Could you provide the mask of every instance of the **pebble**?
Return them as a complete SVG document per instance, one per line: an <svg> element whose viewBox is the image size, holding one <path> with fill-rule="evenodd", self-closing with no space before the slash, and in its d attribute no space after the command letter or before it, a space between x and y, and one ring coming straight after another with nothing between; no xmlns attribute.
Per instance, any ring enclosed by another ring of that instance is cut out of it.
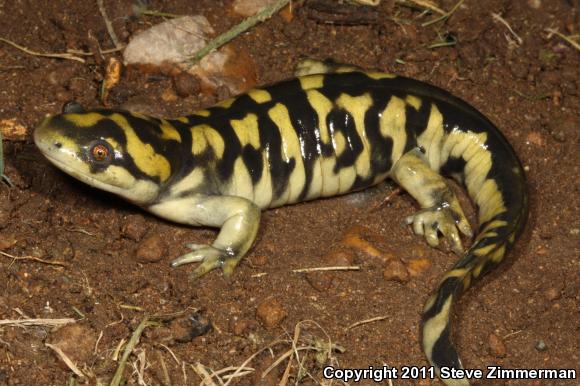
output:
<svg viewBox="0 0 580 386"><path fill-rule="evenodd" d="M384 270L383 271L383 276L385 280L391 281L395 281L401 283L405 283L409 281L410 277L408 270L405 266L401 261L397 259L393 259L388 261Z"/></svg>
<svg viewBox="0 0 580 386"><path fill-rule="evenodd" d="M540 352L547 350L547 346L543 340L540 340L536 343L535 348L536 350Z"/></svg>
<svg viewBox="0 0 580 386"><path fill-rule="evenodd" d="M316 290L320 292L325 292L329 290L332 286L334 282L334 276L329 272L309 272L305 277L308 283Z"/></svg>
<svg viewBox="0 0 580 386"><path fill-rule="evenodd" d="M196 76L185 72L181 72L173 78L173 86L175 91L178 96L184 98L190 96L199 94L201 90L201 83L200 78Z"/></svg>
<svg viewBox="0 0 580 386"><path fill-rule="evenodd" d="M151 263L160 261L165 255L167 251L167 243L163 240L159 234L152 234L143 239L138 246L135 253L135 257L137 261L144 263Z"/></svg>
<svg viewBox="0 0 580 386"><path fill-rule="evenodd" d="M431 265L431 260L424 258L420 259L414 259L407 262L407 268L410 274L410 275L414 277L419 276L428 269Z"/></svg>
<svg viewBox="0 0 580 386"><path fill-rule="evenodd" d="M282 320L286 317L287 313L279 300L274 298L270 298L265 300L259 304L256 311L256 315L260 322L268 329L274 328L280 324Z"/></svg>
<svg viewBox="0 0 580 386"><path fill-rule="evenodd" d="M254 15L265 7L269 6L275 2L275 0L234 0L232 6L232 10L239 15L244 17L248 17Z"/></svg>
<svg viewBox="0 0 580 386"><path fill-rule="evenodd" d="M488 338L488 342L489 348L491 354L498 358L502 358L506 356L506 351L507 353L506 347L502 339L496 335L494 334L490 334Z"/></svg>
<svg viewBox="0 0 580 386"><path fill-rule="evenodd" d="M573 116L569 116L567 117L557 118L550 121L550 133L555 140L562 143L566 142L567 138L567 133L573 133L576 131L577 123L577 118Z"/></svg>
<svg viewBox="0 0 580 386"><path fill-rule="evenodd" d="M129 215L124 218L124 224L121 229L121 235L126 238L130 239L134 241L140 241L144 236L148 229L146 225L146 222L143 216L137 215Z"/></svg>
<svg viewBox="0 0 580 386"><path fill-rule="evenodd" d="M206 334L212 330L212 325L208 318L206 318L201 312L195 312L194 314L187 317L176 318L169 325L170 334L174 341L181 343L186 343L191 341L195 338Z"/></svg>
<svg viewBox="0 0 580 386"><path fill-rule="evenodd" d="M542 147L546 145L546 141L540 133L536 131L531 131L526 137L526 142Z"/></svg>
<svg viewBox="0 0 580 386"><path fill-rule="evenodd" d="M57 330L50 335L48 342L60 348L73 362L82 368L82 364L84 364L91 360L95 344L97 339L97 335L93 329L83 324L70 324L62 327Z"/></svg>
<svg viewBox="0 0 580 386"><path fill-rule="evenodd" d="M335 267L344 266L349 266L353 265L355 258L355 254L350 251L345 250L343 251L333 251L325 255L323 259L328 266L337 266Z"/></svg>
<svg viewBox="0 0 580 386"><path fill-rule="evenodd" d="M238 336L242 336L246 334L251 328L253 323L249 320L245 319L238 319L232 322L231 329L234 335Z"/></svg>
<svg viewBox="0 0 580 386"><path fill-rule="evenodd" d="M3 251L15 245L18 241L14 235L10 234L5 234L0 237L0 251Z"/></svg>
<svg viewBox="0 0 580 386"><path fill-rule="evenodd" d="M546 297L549 301L553 301L559 299L561 296L561 291L557 288L551 287L553 288L549 288L546 292Z"/></svg>
<svg viewBox="0 0 580 386"><path fill-rule="evenodd" d="M269 257L264 254L259 254L261 255L253 255L249 257L248 262L253 266L258 267L262 267L268 264L269 259L267 258Z"/></svg>

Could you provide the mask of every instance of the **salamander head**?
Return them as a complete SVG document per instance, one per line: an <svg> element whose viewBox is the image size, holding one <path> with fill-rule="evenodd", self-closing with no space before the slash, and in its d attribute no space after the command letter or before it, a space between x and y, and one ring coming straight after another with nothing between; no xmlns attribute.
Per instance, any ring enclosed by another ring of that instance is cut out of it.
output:
<svg viewBox="0 0 580 386"><path fill-rule="evenodd" d="M141 142L123 113L101 110L101 111L64 113L46 118L34 131L34 142L46 158L63 171L89 185L118 195L134 203L144 205L158 197L160 183L170 172L169 164L161 155L155 154L150 145ZM151 166L153 161L160 161L158 166ZM146 160L136 158L149 156ZM157 156L162 159L153 159Z"/></svg>

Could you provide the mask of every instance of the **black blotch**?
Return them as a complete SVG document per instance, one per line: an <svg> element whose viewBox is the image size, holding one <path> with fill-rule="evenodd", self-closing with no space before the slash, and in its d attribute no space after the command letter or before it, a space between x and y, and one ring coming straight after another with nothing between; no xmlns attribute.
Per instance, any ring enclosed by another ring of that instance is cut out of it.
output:
<svg viewBox="0 0 580 386"><path fill-rule="evenodd" d="M432 352L432 357L433 361L439 368L446 367L458 369L462 368L459 359L457 352L450 340L450 332L449 323L447 325L441 333L441 334L434 344Z"/></svg>
<svg viewBox="0 0 580 386"><path fill-rule="evenodd" d="M254 186L259 182L262 176L263 166L262 152L250 145L245 145L242 150L242 158L244 163L248 170L252 180Z"/></svg>
<svg viewBox="0 0 580 386"><path fill-rule="evenodd" d="M340 169L353 166L358 157L363 150L363 143L357 132L354 119L350 113L343 109L337 108L333 108L327 116L326 123L328 125L330 133L340 133L344 136L345 142L345 149L341 154L336 156L336 164L334 169L334 173L338 173Z"/></svg>

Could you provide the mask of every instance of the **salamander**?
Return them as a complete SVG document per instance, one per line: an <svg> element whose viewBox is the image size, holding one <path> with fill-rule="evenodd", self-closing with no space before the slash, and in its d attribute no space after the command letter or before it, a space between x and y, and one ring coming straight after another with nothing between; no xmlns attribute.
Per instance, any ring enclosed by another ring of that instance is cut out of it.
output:
<svg viewBox="0 0 580 386"><path fill-rule="evenodd" d="M439 88L417 80L378 72L366 72L354 67L312 61L300 66L298 77L252 91L180 118L164 119L127 111L106 109L84 110L73 108L45 119L34 131L34 141L42 153L57 167L91 186L116 194L158 216L178 223L221 228L212 245L188 244L190 251L172 262L173 267L199 261L192 277L197 278L218 267L228 276L251 247L258 232L261 210L365 189L390 177L416 200L422 209L406 219L416 234L423 235L430 246L438 246L441 236L446 238L460 258L444 276L427 302L422 315L422 346L428 360L438 372L442 367L463 368L451 339L450 318L453 304L461 293L502 261L524 227L529 210L524 171L512 147L492 122L466 102ZM457 198L444 177L450 177L463 185L478 209L478 229L469 248L464 252L460 234L471 237L472 231ZM469 385L468 379L444 380L447 385Z"/></svg>

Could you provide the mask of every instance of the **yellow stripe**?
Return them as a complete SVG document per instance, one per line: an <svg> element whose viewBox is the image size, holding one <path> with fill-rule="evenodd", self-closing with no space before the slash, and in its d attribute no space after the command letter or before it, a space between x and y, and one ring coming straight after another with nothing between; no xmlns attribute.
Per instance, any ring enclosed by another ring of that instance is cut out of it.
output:
<svg viewBox="0 0 580 386"><path fill-rule="evenodd" d="M179 133L176 128L171 125L167 120L161 118L161 122L160 127L162 131L161 139L168 140L173 140L178 142L181 143L181 137Z"/></svg>
<svg viewBox="0 0 580 386"><path fill-rule="evenodd" d="M225 148L225 143L222 137L215 129L208 125L203 124L195 126L191 127L192 139L192 152L194 155L198 155L204 152L209 145L212 148L218 159L222 159Z"/></svg>
<svg viewBox="0 0 580 386"><path fill-rule="evenodd" d="M106 118L103 114L92 112L90 113L81 113L77 114L75 113L62 115L65 119L79 127L91 127L95 125L100 121Z"/></svg>
<svg viewBox="0 0 580 386"><path fill-rule="evenodd" d="M406 103L411 106L417 111L420 109L422 104L422 100L419 98L413 95L407 95L405 99Z"/></svg>
<svg viewBox="0 0 580 386"><path fill-rule="evenodd" d="M289 177L288 186L288 202L295 202L298 198L304 186L306 179L305 172L299 139L291 122L288 110L283 104L278 103L268 111L268 115L277 126L281 136L282 142L281 154L284 161L288 163L292 159L296 160L294 169Z"/></svg>
<svg viewBox="0 0 580 386"><path fill-rule="evenodd" d="M161 182L166 181L171 174L171 168L170 164L166 158L160 154L156 153L153 147L149 144L142 142L124 116L118 113L114 113L109 118L114 122L124 131L127 142L126 145L126 150L132 158L136 166L144 173L150 176L159 178Z"/></svg>
<svg viewBox="0 0 580 386"><path fill-rule="evenodd" d="M249 90L248 94L255 102L260 103L264 103L268 102L272 100L271 94L267 91L262 89L255 89L250 91Z"/></svg>
<svg viewBox="0 0 580 386"><path fill-rule="evenodd" d="M348 112L353 117L357 133L363 145L363 149L355 161L356 173L366 179L370 173L370 147L365 128L365 115L369 108L374 104L370 94L366 93L362 95L355 97L342 93L336 101L337 106L342 108Z"/></svg>
<svg viewBox="0 0 580 386"><path fill-rule="evenodd" d="M402 157L407 137L405 129L406 119L405 102L400 98L393 96L380 116L380 120L379 124L381 133L384 138L391 138L393 142L391 157L392 163L394 164Z"/></svg>
<svg viewBox="0 0 580 386"><path fill-rule="evenodd" d="M251 113L246 115L243 119L239 120L230 120L230 123L236 134L240 142L242 147L248 144L252 146L256 149L260 149L260 140L258 122L258 118L256 114Z"/></svg>
<svg viewBox="0 0 580 386"><path fill-rule="evenodd" d="M323 85L324 76L320 74L315 74L317 75L309 75L298 78L300 82L302 89L306 91L307 90L321 88Z"/></svg>

